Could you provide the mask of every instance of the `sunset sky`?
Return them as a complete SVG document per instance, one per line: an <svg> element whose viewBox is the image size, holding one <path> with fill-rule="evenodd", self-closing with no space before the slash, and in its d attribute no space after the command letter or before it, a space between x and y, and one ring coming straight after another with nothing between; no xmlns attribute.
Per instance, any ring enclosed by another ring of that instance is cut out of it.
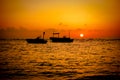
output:
<svg viewBox="0 0 120 80"><path fill-rule="evenodd" d="M80 38L79 34L80 35L82 33L84 34L84 38L120 38L120 0L0 0L0 37L16 38L35 37L40 34L42 34L42 30L46 32L46 36L49 37L51 32L56 31L61 32L62 36L63 34L67 35L69 30L70 32L71 30L71 37L76 38Z"/></svg>

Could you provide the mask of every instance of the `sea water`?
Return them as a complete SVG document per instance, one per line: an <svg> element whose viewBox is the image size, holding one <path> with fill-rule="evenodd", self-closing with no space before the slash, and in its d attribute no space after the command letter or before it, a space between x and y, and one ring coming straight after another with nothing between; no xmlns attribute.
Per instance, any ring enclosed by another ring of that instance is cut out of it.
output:
<svg viewBox="0 0 120 80"><path fill-rule="evenodd" d="M120 76L120 40L107 40L103 39L101 40L76 40L75 39L73 43L53 43L49 41L48 42L47 44L30 44L28 43L24 40L0 40L0 79L3 80L106 80L110 80L114 79L115 80L119 80Z"/></svg>

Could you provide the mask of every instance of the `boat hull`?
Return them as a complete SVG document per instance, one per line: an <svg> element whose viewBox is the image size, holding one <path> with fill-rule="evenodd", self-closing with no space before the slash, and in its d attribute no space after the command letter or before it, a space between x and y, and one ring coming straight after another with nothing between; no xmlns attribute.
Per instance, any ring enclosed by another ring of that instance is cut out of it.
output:
<svg viewBox="0 0 120 80"><path fill-rule="evenodd" d="M73 42L73 39L67 38L60 38L50 37L50 40L53 42L63 42L67 43L68 41L68 43Z"/></svg>
<svg viewBox="0 0 120 80"><path fill-rule="evenodd" d="M47 43L47 40L41 39L27 39L25 40L29 43L38 43L43 44Z"/></svg>

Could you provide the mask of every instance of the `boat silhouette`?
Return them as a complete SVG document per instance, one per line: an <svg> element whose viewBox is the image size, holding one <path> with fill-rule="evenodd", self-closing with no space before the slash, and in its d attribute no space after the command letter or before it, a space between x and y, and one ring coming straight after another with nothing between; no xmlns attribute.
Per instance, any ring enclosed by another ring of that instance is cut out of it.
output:
<svg viewBox="0 0 120 80"><path fill-rule="evenodd" d="M45 32L43 32L43 38L38 37L34 39L27 39L25 40L29 43L39 43L43 44L47 43L47 40L44 39Z"/></svg>
<svg viewBox="0 0 120 80"><path fill-rule="evenodd" d="M75 40L70 38L70 34L69 33L69 37L64 36L60 38L59 35L59 33L53 33L53 37L50 37L50 40L53 42L73 42L73 40ZM58 35L58 37L54 37L54 35Z"/></svg>

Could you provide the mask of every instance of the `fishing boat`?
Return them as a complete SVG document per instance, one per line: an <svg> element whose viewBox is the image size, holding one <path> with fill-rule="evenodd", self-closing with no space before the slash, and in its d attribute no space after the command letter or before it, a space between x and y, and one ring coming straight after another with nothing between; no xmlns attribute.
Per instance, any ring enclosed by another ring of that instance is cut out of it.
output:
<svg viewBox="0 0 120 80"><path fill-rule="evenodd" d="M38 43L43 44L47 43L47 40L44 39L45 32L43 32L43 38L38 37L34 39L27 39L25 40L29 43Z"/></svg>
<svg viewBox="0 0 120 80"><path fill-rule="evenodd" d="M53 33L53 37L50 37L50 40L53 42L63 42L68 43L66 42L70 43L68 42L73 42L74 39L72 39L71 40L70 35L69 33L69 37L63 36L64 37L59 37L59 33ZM54 35L58 35L58 37L54 37Z"/></svg>

